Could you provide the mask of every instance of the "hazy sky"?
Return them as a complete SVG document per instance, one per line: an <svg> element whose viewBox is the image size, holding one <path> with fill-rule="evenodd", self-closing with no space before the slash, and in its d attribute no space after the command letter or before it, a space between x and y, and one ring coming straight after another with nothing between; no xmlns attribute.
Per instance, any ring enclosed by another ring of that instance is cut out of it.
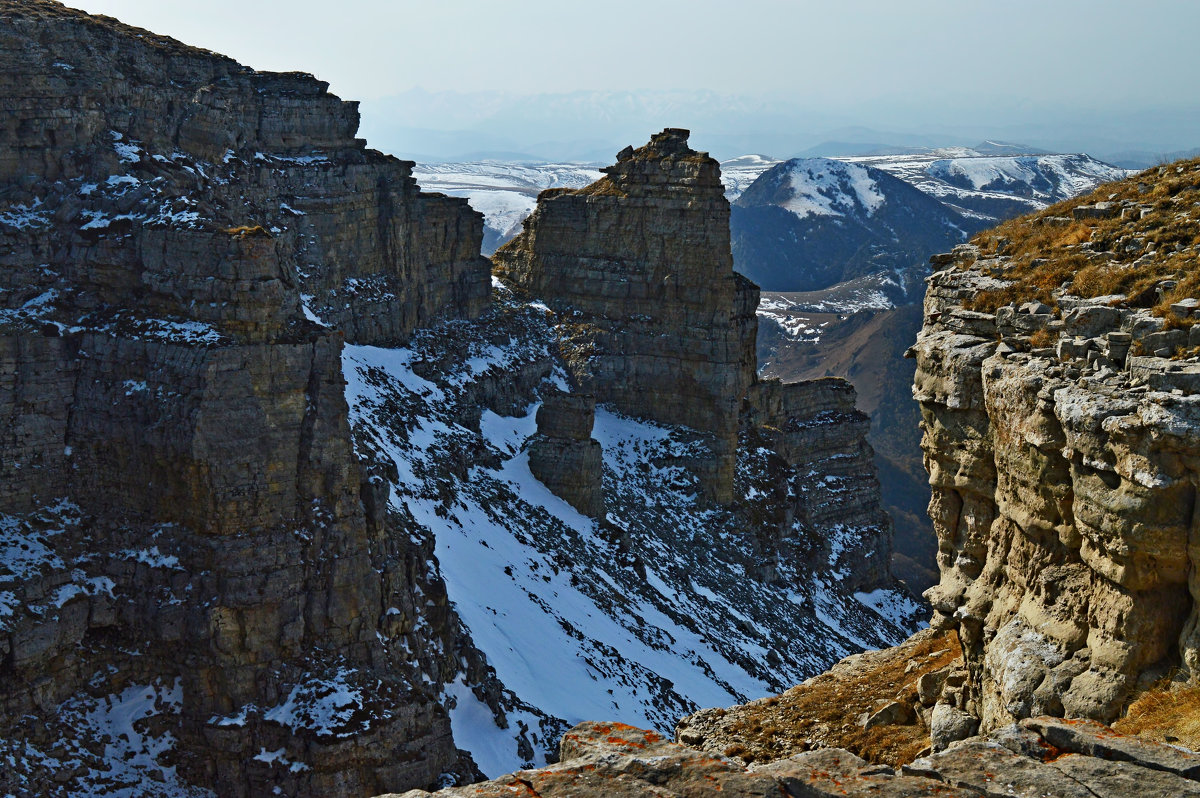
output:
<svg viewBox="0 0 1200 798"><path fill-rule="evenodd" d="M922 97L962 94L1100 106L1113 101L1176 102L1181 94L1194 98L1200 67L1200 2L1189 0L1002 0L987 3L970 0L739 0L505 0L293 0L287 3L250 0L78 0L69 3L227 54L258 69L303 69L331 82L336 93L369 100L420 86L428 90L561 92L577 89L710 89L724 92L779 91L844 102L886 99L901 93Z"/></svg>
<svg viewBox="0 0 1200 798"><path fill-rule="evenodd" d="M331 89L344 98L373 101L418 89L459 92L559 93L580 90L710 90L722 93L768 95L813 111L856 114L861 124L914 128L936 117L942 125L973 113L1001 121L1047 114L1200 108L1199 0L719 0L309 0L278 2L241 0L67 0L71 4L220 52L258 69L308 71L331 83ZM1165 148L1190 137L1191 122L1175 120L1176 136L1158 144Z"/></svg>

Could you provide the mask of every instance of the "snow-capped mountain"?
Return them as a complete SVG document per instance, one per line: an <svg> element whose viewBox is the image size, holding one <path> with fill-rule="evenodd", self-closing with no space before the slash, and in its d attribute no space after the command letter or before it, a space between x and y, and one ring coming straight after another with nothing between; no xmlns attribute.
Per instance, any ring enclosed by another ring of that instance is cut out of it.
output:
<svg viewBox="0 0 1200 798"><path fill-rule="evenodd" d="M911 286L901 273L934 252L963 240L970 226L960 215L942 203L883 170L837 159L792 159L769 168L732 204L731 229L735 268L769 291L817 291L853 279L882 274L891 276L892 289L884 294L891 302L902 301Z"/></svg>
<svg viewBox="0 0 1200 798"><path fill-rule="evenodd" d="M483 214L485 219L483 254L490 254L520 231L522 222L535 207L537 194L544 189L561 187L580 188L593 182L601 176L597 166L588 164L512 163L497 161L417 164L412 172L423 190L445 193L451 196L465 197L473 208Z"/></svg>
<svg viewBox="0 0 1200 798"><path fill-rule="evenodd" d="M1037 210L1095 188L1099 184L1127 177L1128 171L1081 154L985 155L972 148L945 148L921 154L866 156L845 159L851 162L883 170L906 181L965 215L989 224L1016 215Z"/></svg>
<svg viewBox="0 0 1200 798"><path fill-rule="evenodd" d="M966 218L965 226L973 231L999 219L1042 208L1104 182L1126 176L1127 172L1084 155L1027 154L1031 148L989 140L971 148L953 147L879 155L838 157L831 159L885 171L935 198ZM453 163L419 163L412 172L422 189L463 197L485 217L484 254L489 254L520 232L522 220L533 210L538 192L551 187L580 188L600 178L599 164L521 162L489 160ZM720 163L727 198L733 203L764 173L782 161L764 154L747 154ZM818 188L808 199L818 207L832 207L842 201L835 197L835 185Z"/></svg>

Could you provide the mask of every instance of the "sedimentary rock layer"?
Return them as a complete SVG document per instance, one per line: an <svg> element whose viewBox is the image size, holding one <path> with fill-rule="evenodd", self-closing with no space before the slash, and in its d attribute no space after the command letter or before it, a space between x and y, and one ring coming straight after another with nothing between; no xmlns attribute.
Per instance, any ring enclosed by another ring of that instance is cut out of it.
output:
<svg viewBox="0 0 1200 798"><path fill-rule="evenodd" d="M549 304L563 319L568 358L582 387L622 411L661 422L688 426L714 435L719 464L708 488L713 497L726 502L732 498L733 462L742 398L754 378L757 287L733 271L729 240L729 209L716 160L687 147L687 131L668 128L639 149L626 148L600 181L582 189L544 191L522 234L494 254L496 273Z"/></svg>
<svg viewBox="0 0 1200 798"><path fill-rule="evenodd" d="M51 2L0 2L0 410L0 548L0 713L10 751L2 791L42 794L64 778L77 789L115 788L120 779L97 782L106 755L71 724L69 705L150 690L161 725L177 738L181 778L228 795L362 793L434 783L442 773L473 771L454 748L446 714L429 691L443 669L458 669L456 626L424 546L412 542L352 450L340 357L345 335L364 344L402 340L417 326L441 317L475 317L490 297L487 262L478 257L482 220L460 200L419 194L406 163L369 150L354 136L358 112L309 75L256 73L225 58Z"/></svg>
<svg viewBox="0 0 1200 798"><path fill-rule="evenodd" d="M1195 300L1173 296L1184 281L1155 273L1161 258L1187 258L1195 245L1179 243L1180 230L1196 230L1194 164L1150 174L1103 190L1104 195L1138 197L1104 205L1089 197L1026 221L1004 240L980 240L938 260L943 270L929 278L925 326L913 351L918 367L914 393L922 405L925 457L934 494L929 510L939 539L940 584L927 593L936 611L935 623L959 629L972 678L962 708L982 720L985 730L1037 713L1112 720L1137 690L1179 666L1194 677L1200 659L1197 629L1198 572L1196 502L1200 457L1200 368L1193 354ZM1045 296L1049 303L1022 299L991 310L986 299L1037 291L1037 276L1062 262L1068 281ZM1096 275L1116 285L1150 283L1127 294L1095 296L1089 282ZM1136 243L1140 250L1128 255L1129 230L1137 224L1150 230ZM1026 253L1025 238L1039 243Z"/></svg>

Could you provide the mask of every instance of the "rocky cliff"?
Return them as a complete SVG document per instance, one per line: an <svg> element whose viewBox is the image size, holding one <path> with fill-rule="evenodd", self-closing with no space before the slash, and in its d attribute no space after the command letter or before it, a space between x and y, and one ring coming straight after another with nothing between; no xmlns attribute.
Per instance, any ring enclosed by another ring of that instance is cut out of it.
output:
<svg viewBox="0 0 1200 798"><path fill-rule="evenodd" d="M228 59L51 2L0 3L0 388L0 707L5 792L48 795L110 792L149 782L146 794L267 794L357 794L437 782L443 773L472 776L473 766L457 752L435 688L463 645L426 545L409 537L353 453L341 360L343 338L372 343L400 340L440 317L477 317L490 298L486 261L478 257L481 219L461 201L419 193L405 163L366 149L354 137L358 112L309 75L256 73Z"/></svg>
<svg viewBox="0 0 1200 798"><path fill-rule="evenodd" d="M610 235L578 234L574 244L599 258L601 276L555 313L490 281L480 248L480 218L461 201L419 192L406 163L369 150L355 138L356 112L309 75L255 73L227 59L104 19L39 1L0 4L0 102L7 145L0 155L0 717L1 787L14 794L246 795L358 795L455 782L546 761L565 727L613 712L667 731L683 713L784 688L853 651L902 639L919 609L886 574L888 530L852 392L844 382L754 383L753 287L732 275L717 170L670 131L637 155L627 151L608 176L629 204L592 189Z"/></svg>
<svg viewBox="0 0 1200 798"><path fill-rule="evenodd" d="M1199 659L1197 630L1198 565L1196 503L1200 405L1197 322L1200 165L1190 162L1153 170L989 232L935 260L943 268L929 279L924 328L912 353L917 359L915 394L922 407L925 458L934 495L929 509L939 540L940 584L928 592L938 626L958 629L970 674L966 690L955 697L956 709L981 721L984 730L1037 714L1112 720L1137 692L1170 673L1179 681L1194 680Z"/></svg>
<svg viewBox="0 0 1200 798"><path fill-rule="evenodd" d="M704 484L711 496L726 503L732 498L735 451L742 399L754 378L757 287L733 271L729 232L729 209L716 160L687 147L688 130L666 129L641 148L623 150L602 179L582 189L545 191L522 233L492 256L498 274L565 316L564 332L574 379L623 412L670 424L681 424L712 435L717 467Z"/></svg>

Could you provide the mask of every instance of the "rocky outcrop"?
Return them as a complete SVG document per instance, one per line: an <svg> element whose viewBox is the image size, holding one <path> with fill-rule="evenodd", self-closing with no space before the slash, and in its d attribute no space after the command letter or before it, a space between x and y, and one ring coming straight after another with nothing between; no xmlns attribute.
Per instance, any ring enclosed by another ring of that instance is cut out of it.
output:
<svg viewBox="0 0 1200 798"><path fill-rule="evenodd" d="M47 0L4 4L0 59L7 82L0 88L5 140L12 143L0 157L0 174L7 213L26 232L70 224L86 239L148 226L167 229L145 242L144 258L162 266L162 254L188 245L197 259L218 256L192 234L196 228L260 226L285 267L281 282L297 289L309 311L342 330L351 342L378 343L404 339L414 328L440 316L477 315L489 302L488 265L477 253L483 221L462 199L420 193L411 174L413 164L370 150L354 136L358 123L357 104L329 95L326 84L302 73L258 73L220 56L104 18L94 18ZM150 293L176 293L180 280L159 280L94 257L69 276L81 292L93 288L102 295L105 280L121 279ZM261 276L227 272L198 274L193 281L219 280L206 298L220 318L234 318L220 289L262 291ZM133 256L133 247L99 247L106 258Z"/></svg>
<svg viewBox="0 0 1200 798"><path fill-rule="evenodd" d="M432 691L459 666L462 643L426 546L411 538L352 445L341 360L344 337L367 343L395 341L437 318L478 316L489 298L487 262L478 257L481 219L461 201L419 194L405 163L369 150L354 137L358 112L309 75L256 73L228 59L49 2L0 3L0 123L7 143L0 155L0 518L0 704L7 766L0 787L19 794L117 789L147 775L210 787L222 795L367 793L436 783L444 773L469 778L475 768L454 749L448 718ZM154 757L175 742L178 770L160 771Z"/></svg>
<svg viewBox="0 0 1200 798"><path fill-rule="evenodd" d="M772 581L781 558L806 560L814 570L836 561L851 590L889 581L891 526L879 503L879 488L865 436L869 419L854 409L854 389L843 380L828 379L789 384L757 380L755 347L757 287L732 271L728 228L729 205L723 194L718 162L687 147L687 130L665 129L641 149L625 148L601 180L582 189L545 191L521 234L492 257L497 274L548 305L557 316L562 355L575 385L629 415L690 428L700 435L707 452L687 458L686 468L698 477L704 496L726 505L750 504L745 498L771 497L746 511L759 539L760 579ZM574 505L596 480L583 444L551 443L543 432L530 450L530 462L541 479ZM825 540L818 550L797 553L796 532ZM739 451L760 453L753 468L738 470Z"/></svg>
<svg viewBox="0 0 1200 798"><path fill-rule="evenodd" d="M640 149L626 148L600 181L579 190L547 190L540 195L537 210L526 220L524 231L492 256L497 274L545 302L562 317L565 354L582 389L628 414L711 433L716 466L704 486L711 497L726 503L732 499L735 452L742 399L754 378L757 287L733 271L729 239L729 212L717 161L688 147L686 130L666 129Z"/></svg>
<svg viewBox="0 0 1200 798"><path fill-rule="evenodd" d="M437 796L592 796L786 796L790 798L857 796L995 798L1050 796L1065 798L1137 798L1144 796L1200 796L1200 755L1185 750L1118 735L1099 723L1067 723L1051 718L1036 718L999 729L987 737L970 739L944 752L921 758L899 769L872 764L841 748L822 748L746 768L734 760L665 741L658 734L615 723L584 723L564 735L558 764L539 770L519 771L475 786L439 791ZM426 798L430 793L413 791L393 798Z"/></svg>
<svg viewBox="0 0 1200 798"><path fill-rule="evenodd" d="M530 472L544 484L582 513L594 518L603 516L604 504L602 477L602 447L591 435L595 413L595 398L589 395L547 391L537 412L537 433L528 445Z"/></svg>
<svg viewBox="0 0 1200 798"><path fill-rule="evenodd" d="M741 446L747 451L768 451L780 461L773 490L780 500L769 505L772 517L760 519L764 534L770 538L769 549L777 550L795 527L823 531L824 544L819 559L834 565L846 590L866 589L890 581L891 522L881 507L872 451L866 440L870 419L855 408L855 390L846 380L830 378L789 383L772 380L757 381L748 393Z"/></svg>
<svg viewBox="0 0 1200 798"><path fill-rule="evenodd" d="M1168 212L1172 237L1197 228L1192 202L1195 179L1189 165L1157 174L1176 183L1151 186L1147 176L1105 189L1107 196L1148 195L1156 202L1145 211L1143 200L1121 200L1112 213L1092 214L1095 197L1081 200L1074 218L1050 215L1027 220L1001 240L978 241L935 261L945 269L929 278L925 326L913 351L918 365L914 392L922 407L925 457L934 494L929 510L939 539L940 584L927 593L936 612L934 625L958 628L971 677L961 709L981 720L985 731L1037 713L1112 720L1137 691L1177 667L1194 679L1198 663L1196 510L1200 417L1199 366L1188 347L1192 303L1175 295L1180 283L1154 276L1164 260L1188 256L1173 240L1119 256L1105 242L1124 240L1153 213ZM1134 287L1129 294L1095 296L1109 281Z"/></svg>

